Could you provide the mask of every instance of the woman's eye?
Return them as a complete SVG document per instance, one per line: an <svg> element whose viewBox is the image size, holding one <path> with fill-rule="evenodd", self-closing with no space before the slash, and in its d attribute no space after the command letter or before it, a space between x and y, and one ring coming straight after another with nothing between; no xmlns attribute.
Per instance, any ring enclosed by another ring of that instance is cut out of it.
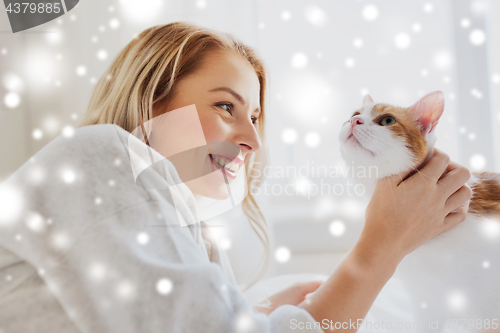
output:
<svg viewBox="0 0 500 333"><path fill-rule="evenodd" d="M223 104L218 104L218 106L222 108L226 111L230 113L231 113L232 107L233 109L233 104L229 103L221 103Z"/></svg>
<svg viewBox="0 0 500 333"><path fill-rule="evenodd" d="M384 116L379 122L380 125L383 126L388 126L392 125L396 123L396 119L394 117L390 116Z"/></svg>

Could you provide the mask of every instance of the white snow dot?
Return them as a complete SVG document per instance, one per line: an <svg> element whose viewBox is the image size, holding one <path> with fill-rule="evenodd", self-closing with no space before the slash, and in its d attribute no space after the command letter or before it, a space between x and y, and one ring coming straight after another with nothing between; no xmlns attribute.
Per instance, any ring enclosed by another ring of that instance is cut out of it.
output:
<svg viewBox="0 0 500 333"><path fill-rule="evenodd" d="M412 31L416 33L420 32L422 29L422 28L421 24L417 22L416 24L415 22L412 26Z"/></svg>
<svg viewBox="0 0 500 333"><path fill-rule="evenodd" d="M64 170L61 175L62 178L65 183L69 184L73 183L76 179L76 175L74 171L72 170Z"/></svg>
<svg viewBox="0 0 500 333"><path fill-rule="evenodd" d="M280 247L276 249L275 253L275 257L278 262L282 263L286 262L290 259L291 255L291 254L290 250L286 247Z"/></svg>
<svg viewBox="0 0 500 333"><path fill-rule="evenodd" d="M304 140L306 145L312 148L313 148L319 145L321 141L320 135L318 133L314 132L309 132L309 133L305 135Z"/></svg>
<svg viewBox="0 0 500 333"><path fill-rule="evenodd" d="M260 22L258 25L258 28L262 30L263 29L265 28L265 23L264 22Z"/></svg>
<svg viewBox="0 0 500 333"><path fill-rule="evenodd" d="M305 13L306 18L308 22L314 26L319 27L324 25L327 23L328 17L327 13L320 7L316 5L311 5L306 8Z"/></svg>
<svg viewBox="0 0 500 333"><path fill-rule="evenodd" d="M4 75L3 80L4 87L8 90L12 92L21 92L24 88L24 83L22 79L17 75L13 73L8 73Z"/></svg>
<svg viewBox="0 0 500 333"><path fill-rule="evenodd" d="M98 37L97 36L93 36L91 39L91 40L93 43L97 43L98 41Z"/></svg>
<svg viewBox="0 0 500 333"><path fill-rule="evenodd" d="M115 29L117 29L120 25L120 23L118 19L114 18L110 20L109 23L110 28Z"/></svg>
<svg viewBox="0 0 500 333"><path fill-rule="evenodd" d="M466 296L461 292L452 292L448 297L448 302L447 302L449 307L454 310L459 310L463 309L466 305L466 300L467 302Z"/></svg>
<svg viewBox="0 0 500 333"><path fill-rule="evenodd" d="M17 241L21 241L22 239L22 235L18 234L16 234L15 239Z"/></svg>
<svg viewBox="0 0 500 333"><path fill-rule="evenodd" d="M486 261L483 261L482 266L483 268L488 269L490 266L490 262Z"/></svg>
<svg viewBox="0 0 500 333"><path fill-rule="evenodd" d="M206 1L207 0L197 0L196 5L197 7L201 9L205 8L207 4Z"/></svg>
<svg viewBox="0 0 500 333"><path fill-rule="evenodd" d="M107 51L105 50L99 50L97 53L97 58L102 61L107 59L108 55Z"/></svg>
<svg viewBox="0 0 500 333"><path fill-rule="evenodd" d="M149 241L149 236L146 232L142 232L137 235L136 240L139 244L144 245L148 243Z"/></svg>
<svg viewBox="0 0 500 333"><path fill-rule="evenodd" d="M469 164L471 168L475 171L481 171L486 165L486 160L484 156L480 154L474 154L470 159Z"/></svg>
<svg viewBox="0 0 500 333"><path fill-rule="evenodd" d="M428 74L428 70L424 69L421 70L421 75L424 77L428 76L429 72Z"/></svg>
<svg viewBox="0 0 500 333"><path fill-rule="evenodd" d="M377 7L373 5L367 5L363 8L362 13L363 17L368 21L372 21L378 18L379 12Z"/></svg>
<svg viewBox="0 0 500 333"><path fill-rule="evenodd" d="M170 294L173 288L173 284L172 281L166 278L159 279L156 285L156 288L159 294L164 295Z"/></svg>
<svg viewBox="0 0 500 333"><path fill-rule="evenodd" d="M421 307L422 309L426 309L427 307L427 305L424 301L422 304L421 302Z"/></svg>
<svg viewBox="0 0 500 333"><path fill-rule="evenodd" d="M8 50L4 48L1 49L1 54L4 55L6 55L8 52Z"/></svg>
<svg viewBox="0 0 500 333"><path fill-rule="evenodd" d="M460 23L463 28L467 28L469 27L471 23L469 19L465 18L463 18Z"/></svg>
<svg viewBox="0 0 500 333"><path fill-rule="evenodd" d="M500 74L494 74L492 77L492 82L495 83L500 83Z"/></svg>
<svg viewBox="0 0 500 333"><path fill-rule="evenodd" d="M466 128L463 126L462 125L459 129L459 133L464 134L466 132Z"/></svg>
<svg viewBox="0 0 500 333"><path fill-rule="evenodd" d="M296 142L298 136L296 131L292 128L288 128L282 131L282 140L287 144L291 144L295 142Z"/></svg>
<svg viewBox="0 0 500 333"><path fill-rule="evenodd" d="M4 102L5 106L12 109L18 107L21 101L21 100L20 96L15 92L10 92L6 94L4 98Z"/></svg>
<svg viewBox="0 0 500 333"><path fill-rule="evenodd" d="M449 69L451 67L452 61L452 57L449 53L449 52L444 51L436 53L433 60L433 61L436 68L443 70Z"/></svg>
<svg viewBox="0 0 500 333"><path fill-rule="evenodd" d="M293 55L291 61L291 66L294 68L302 68L306 66L308 62L308 58L307 57L304 53L298 52Z"/></svg>
<svg viewBox="0 0 500 333"><path fill-rule="evenodd" d="M94 202L96 205L100 205L102 202L102 198L98 197L96 197L94 201Z"/></svg>
<svg viewBox="0 0 500 333"><path fill-rule="evenodd" d="M409 35L405 33L400 33L395 37L394 42L395 44L398 48L403 49L407 48L410 46L411 40Z"/></svg>
<svg viewBox="0 0 500 333"><path fill-rule="evenodd" d="M57 232L59 233L55 233L52 237L52 242L55 247L61 249L66 249L69 247L70 243L70 239L68 235L66 233L62 232Z"/></svg>
<svg viewBox="0 0 500 333"><path fill-rule="evenodd" d="M40 214L34 212L30 212L27 217L25 222L29 229L30 229L34 232L38 233L44 231L45 229L45 222L43 218Z"/></svg>
<svg viewBox="0 0 500 333"><path fill-rule="evenodd" d="M43 133L42 130L38 129L34 129L32 133L32 135L33 139L38 140L39 140L43 137Z"/></svg>
<svg viewBox="0 0 500 333"><path fill-rule="evenodd" d="M117 285L115 290L117 295L123 299L129 299L133 297L134 295L134 287L130 282L126 281L122 281Z"/></svg>
<svg viewBox="0 0 500 333"><path fill-rule="evenodd" d="M243 314L238 315L236 319L236 332L241 333L243 333L248 332L252 330L254 326L254 322L253 318L249 315L245 313L241 313Z"/></svg>
<svg viewBox="0 0 500 333"><path fill-rule="evenodd" d="M64 127L63 128L62 133L65 137L69 138L73 136L75 131L73 127L69 125L68 125Z"/></svg>
<svg viewBox="0 0 500 333"><path fill-rule="evenodd" d="M114 12L115 10L116 9L112 6L109 6L108 8L109 12Z"/></svg>
<svg viewBox="0 0 500 333"><path fill-rule="evenodd" d="M483 97L483 93L478 90L479 89L474 88L471 90L471 94L478 99L481 99Z"/></svg>
<svg viewBox="0 0 500 333"><path fill-rule="evenodd" d="M283 11L281 15L281 18L285 21L287 21L291 19L291 13L288 11Z"/></svg>
<svg viewBox="0 0 500 333"><path fill-rule="evenodd" d="M106 267L101 263L93 263L90 268L89 270L89 274L90 278L96 281L100 281L101 280L105 277L106 273Z"/></svg>
<svg viewBox="0 0 500 333"><path fill-rule="evenodd" d="M329 226L329 230L332 235L336 237L342 236L345 232L346 228L344 223L343 222L339 220L334 220Z"/></svg>
<svg viewBox="0 0 500 333"><path fill-rule="evenodd" d="M232 244L230 239L226 238L223 238L218 241L218 245L224 250L227 250L231 248Z"/></svg>
<svg viewBox="0 0 500 333"><path fill-rule="evenodd" d="M474 133L470 133L469 136L468 136L471 141L475 140L475 134Z"/></svg>
<svg viewBox="0 0 500 333"><path fill-rule="evenodd" d="M81 76L85 76L87 72L87 70L85 66L81 65L77 67L76 70L77 75Z"/></svg>
<svg viewBox="0 0 500 333"><path fill-rule="evenodd" d="M121 160L118 158L117 157L114 161L114 165L116 166L120 166L121 164Z"/></svg>
<svg viewBox="0 0 500 333"><path fill-rule="evenodd" d="M470 34L469 36L470 42L474 45L478 46L483 44L485 42L486 38L485 33L480 29L474 29Z"/></svg>
<svg viewBox="0 0 500 333"><path fill-rule="evenodd" d="M500 237L500 224L498 220L492 219L483 219L483 221L481 221L481 230L485 238L496 240Z"/></svg>
<svg viewBox="0 0 500 333"><path fill-rule="evenodd" d="M114 180L109 180L108 183L109 186L115 186L115 184L116 184Z"/></svg>
<svg viewBox="0 0 500 333"><path fill-rule="evenodd" d="M347 58L345 61L345 66L349 68L350 68L354 67L355 63L355 60L352 58Z"/></svg>
<svg viewBox="0 0 500 333"><path fill-rule="evenodd" d="M361 48L362 47L364 43L362 39L360 38L355 38L353 42L354 47L359 48Z"/></svg>
<svg viewBox="0 0 500 333"><path fill-rule="evenodd" d="M425 12L429 13L433 11L434 7L433 4L429 3L425 3L423 8Z"/></svg>

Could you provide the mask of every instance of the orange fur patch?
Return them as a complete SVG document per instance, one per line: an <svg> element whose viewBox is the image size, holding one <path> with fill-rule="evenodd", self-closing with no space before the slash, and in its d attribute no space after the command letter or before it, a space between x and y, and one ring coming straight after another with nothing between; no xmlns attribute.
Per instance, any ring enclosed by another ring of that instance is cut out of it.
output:
<svg viewBox="0 0 500 333"><path fill-rule="evenodd" d="M473 173L473 176L468 183L472 190L473 194L469 206L469 212L479 216L488 216L496 218L500 218L500 174L489 172L483 172L479 173Z"/></svg>

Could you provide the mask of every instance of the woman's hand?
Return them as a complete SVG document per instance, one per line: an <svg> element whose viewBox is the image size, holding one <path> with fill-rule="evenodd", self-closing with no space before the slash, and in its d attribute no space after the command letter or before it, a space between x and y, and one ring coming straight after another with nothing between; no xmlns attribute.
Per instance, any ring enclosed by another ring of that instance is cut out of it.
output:
<svg viewBox="0 0 500 333"><path fill-rule="evenodd" d="M264 313L268 315L278 307L285 304L297 305L304 301L307 294L314 292L323 282L322 279L317 281L301 282L296 283L289 287L267 298L270 303L268 307L260 306L258 305L254 306L254 311Z"/></svg>
<svg viewBox="0 0 500 333"><path fill-rule="evenodd" d="M408 173L396 175L379 180L365 214L365 225L357 246L361 246L360 252L370 255L376 254L378 262L381 258L397 265L402 258L438 234L456 225L465 220L472 191L465 182L469 179L471 175L468 169L450 161L449 156L435 149L433 157L429 161L419 172L406 179Z"/></svg>

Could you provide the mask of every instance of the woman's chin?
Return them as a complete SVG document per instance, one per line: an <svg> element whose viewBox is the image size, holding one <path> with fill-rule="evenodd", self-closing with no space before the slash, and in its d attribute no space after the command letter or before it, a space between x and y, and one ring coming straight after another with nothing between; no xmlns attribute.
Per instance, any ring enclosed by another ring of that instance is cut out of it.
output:
<svg viewBox="0 0 500 333"><path fill-rule="evenodd" d="M228 186L225 182L220 173L215 172L211 174L194 180L189 181L185 183L188 187L194 194L218 200L225 200L229 198Z"/></svg>

